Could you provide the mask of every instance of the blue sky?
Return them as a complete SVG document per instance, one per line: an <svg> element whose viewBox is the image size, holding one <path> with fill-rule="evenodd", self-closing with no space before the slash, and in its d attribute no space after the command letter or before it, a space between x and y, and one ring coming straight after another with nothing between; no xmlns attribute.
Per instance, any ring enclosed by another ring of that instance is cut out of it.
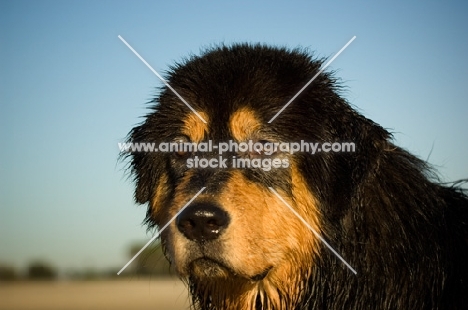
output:
<svg viewBox="0 0 468 310"><path fill-rule="evenodd" d="M468 177L468 98L468 18L468 2L406 1L374 2L354 1L333 2L321 1L271 1L0 1L0 136L3 147L0 158L0 262L24 268L31 259L45 259L65 271L74 268L122 267L128 260L128 247L131 242L149 240L151 236L141 224L146 207L133 204L133 185L123 173L124 165L118 162L118 144L146 112L145 104L156 92L155 87L161 85L157 78L116 36L121 35L161 74L171 63L214 43L258 42L291 47L303 46L315 50L318 56L333 56L353 35L358 37L331 65L348 88L344 95L362 113L393 132L397 143L424 159L431 153L429 162L437 167L443 180L448 181Z"/></svg>

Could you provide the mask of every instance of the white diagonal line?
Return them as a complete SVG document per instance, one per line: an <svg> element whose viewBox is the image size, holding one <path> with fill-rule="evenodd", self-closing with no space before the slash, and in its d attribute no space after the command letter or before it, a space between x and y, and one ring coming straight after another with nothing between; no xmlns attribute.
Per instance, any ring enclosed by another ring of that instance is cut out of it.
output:
<svg viewBox="0 0 468 310"><path fill-rule="evenodd" d="M341 50L321 68L318 73L315 74L312 78L305 86L300 89L298 93L289 100L281 109L267 122L270 123L275 119L276 119L278 115L284 111L291 103L294 99L298 96L316 79L342 52L352 43L356 37L357 36L353 36L347 43L347 44L340 49Z"/></svg>
<svg viewBox="0 0 468 310"><path fill-rule="evenodd" d="M319 233L296 212L272 187L269 187L270 190L288 207L305 225L312 231L314 235L326 245L332 252L338 258L355 274L357 274L356 270L349 265L342 257L342 256L337 253L325 239L321 237Z"/></svg>
<svg viewBox="0 0 468 310"><path fill-rule="evenodd" d="M203 190L207 187L203 187L178 211L176 215L175 215L169 220L167 224L165 224L162 228L158 230L158 233L152 238L141 248L139 252L135 254L133 258L116 274L119 275L123 272L134 259L139 256L144 249L149 246L149 244L153 242L156 238L158 238L161 234L177 217Z"/></svg>
<svg viewBox="0 0 468 310"><path fill-rule="evenodd" d="M206 123L206 122L200 114L195 111L192 107L175 89L171 87L169 83L142 58L120 35L118 35L118 38L136 55L153 73L171 90L188 108L197 115L199 119L204 123Z"/></svg>

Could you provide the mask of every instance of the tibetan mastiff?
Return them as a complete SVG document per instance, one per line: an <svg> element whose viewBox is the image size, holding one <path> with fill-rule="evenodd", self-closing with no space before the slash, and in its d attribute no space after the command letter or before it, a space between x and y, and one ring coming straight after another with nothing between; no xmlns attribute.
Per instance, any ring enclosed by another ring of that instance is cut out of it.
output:
<svg viewBox="0 0 468 310"><path fill-rule="evenodd" d="M426 163L394 144L390 133L377 124L359 114L340 96L341 86L332 72L323 72L295 98L296 94L319 72L324 62L305 50L249 44L212 47L171 67L167 75L168 86L161 87L144 121L130 131L127 142L146 147L130 149L126 154L136 184L135 199L139 204L148 204L146 223L161 230L161 242L166 256L177 273L188 284L194 309L464 309L468 304L468 197L460 186L441 184ZM293 98L290 105L282 109Z"/></svg>

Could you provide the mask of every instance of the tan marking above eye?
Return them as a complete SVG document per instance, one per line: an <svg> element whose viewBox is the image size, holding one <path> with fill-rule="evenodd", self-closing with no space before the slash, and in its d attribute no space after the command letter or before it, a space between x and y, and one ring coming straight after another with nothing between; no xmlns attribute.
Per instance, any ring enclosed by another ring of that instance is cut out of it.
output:
<svg viewBox="0 0 468 310"><path fill-rule="evenodd" d="M182 133L189 137L191 141L197 143L203 140L204 137L208 130L208 125L209 119L207 114L203 112L198 112L207 123L203 123L198 116L194 113L189 113L183 121L184 124L182 129Z"/></svg>
<svg viewBox="0 0 468 310"><path fill-rule="evenodd" d="M234 138L238 141L243 141L251 138L252 134L260 129L261 125L260 121L255 114L254 110L247 107L243 107L233 113L231 117L229 122L230 130Z"/></svg>

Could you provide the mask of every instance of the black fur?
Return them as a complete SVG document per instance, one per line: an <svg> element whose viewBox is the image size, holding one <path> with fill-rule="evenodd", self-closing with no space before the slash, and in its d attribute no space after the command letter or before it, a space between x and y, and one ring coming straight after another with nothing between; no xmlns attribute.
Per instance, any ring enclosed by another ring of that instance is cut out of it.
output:
<svg viewBox="0 0 468 310"><path fill-rule="evenodd" d="M305 51L242 44L214 48L174 66L167 75L169 83L198 111L205 111L214 123L210 127L210 138L216 141L230 139L227 124L231 113L246 104L257 112L264 125L264 135L279 141L351 141L356 143L356 153L342 153L295 154L292 159L299 167L311 191L317 195L322 221L324 236L357 271L357 276L338 263L336 257L325 248L321 249L311 277L306 280L307 297L297 304L296 309L467 309L468 298L468 198L460 188L441 185L426 163L393 144L391 134L378 125L359 114L339 95L340 87L331 73L323 73L271 124L266 123L320 68L322 61L315 59ZM190 111L171 91L163 87L144 123L132 130L129 136L131 142L158 142L171 140L180 134L183 119ZM170 186L166 203L170 204L174 187L186 170L170 153L131 153L130 157L132 170L136 183L135 197L138 203L148 203L162 172L168 173ZM289 191L289 171L245 171L246 177L255 182ZM214 171L199 179L208 185L218 172ZM149 209L147 223L158 223Z"/></svg>

